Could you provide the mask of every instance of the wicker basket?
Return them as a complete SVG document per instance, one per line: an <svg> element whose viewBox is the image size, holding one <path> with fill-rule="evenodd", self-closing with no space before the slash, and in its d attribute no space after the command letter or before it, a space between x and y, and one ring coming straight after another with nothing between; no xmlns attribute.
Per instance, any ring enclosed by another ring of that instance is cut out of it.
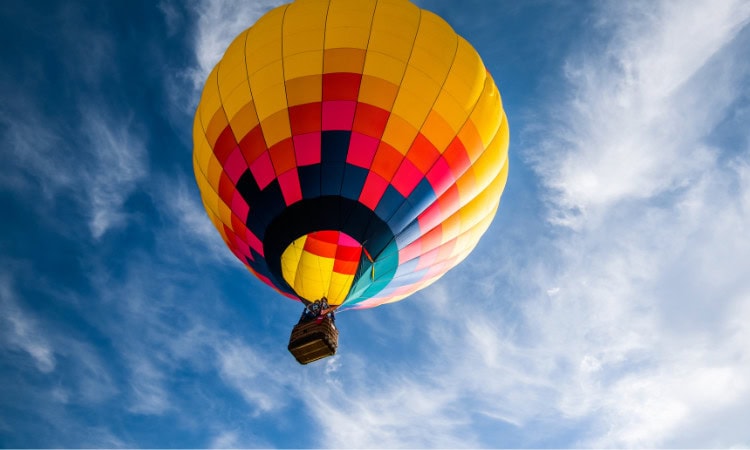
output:
<svg viewBox="0 0 750 450"><path fill-rule="evenodd" d="M290 337L288 349L300 364L306 364L335 354L338 343L338 332L331 317L326 316L307 322L300 322L294 328Z"/></svg>

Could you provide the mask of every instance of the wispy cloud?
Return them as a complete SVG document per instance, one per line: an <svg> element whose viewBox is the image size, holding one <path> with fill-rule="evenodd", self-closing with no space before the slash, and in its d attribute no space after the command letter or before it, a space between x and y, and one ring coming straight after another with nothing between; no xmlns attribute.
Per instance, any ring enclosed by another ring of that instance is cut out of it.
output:
<svg viewBox="0 0 750 450"><path fill-rule="evenodd" d="M209 73L219 61L229 45L234 38L257 21L264 13L275 7L288 2L280 0L261 0L249 3L238 0L221 0L217 1L201 1L196 3L194 9L196 16L195 53L198 66L189 71L192 77L196 88L201 90Z"/></svg>
<svg viewBox="0 0 750 450"><path fill-rule="evenodd" d="M41 199L50 202L72 199L85 217L91 236L98 239L109 229L123 225L128 219L122 205L147 173L146 153L141 132L135 132L133 122L127 118L114 118L111 111L93 106L85 106L72 115L81 117L78 121L69 117L61 120L45 116L29 102L13 95L0 115L5 130L2 137L8 146L8 172L0 181L7 188L13 189L17 195L37 196L37 202L29 203L43 210Z"/></svg>
<svg viewBox="0 0 750 450"><path fill-rule="evenodd" d="M665 2L655 4L648 2L632 3L627 6L603 4L599 23L606 42L593 52L589 49L569 59L566 68L568 87L566 100L550 112L548 124L541 131L548 136L541 140L537 166L547 185L555 191L555 217L561 223L576 227L579 216L592 221L599 208L606 209L621 201L646 199L687 185L715 160L717 152L704 142L736 98L747 72L747 61L734 57L737 50L732 48L733 40L747 23L750 12L746 3L727 1L720 4L692 3L688 7Z"/></svg>
<svg viewBox="0 0 750 450"><path fill-rule="evenodd" d="M598 446L637 446L696 445L687 436L700 437L701 424L734 412L734 405L748 400L748 352L737 340L738 323L729 312L748 308L750 286L745 277L750 240L742 225L750 222L746 175L748 149L713 142L717 127L740 106L736 101L746 94L750 68L742 54L747 43L750 8L743 2L671 4L665 3L606 4L600 15L601 33L613 33L593 51L571 58L565 70L570 94L550 112L551 122L533 155L543 183L551 190L549 209L552 222L569 228L554 241L560 257L553 266L541 260L532 278L544 295L527 302L523 308L533 342L528 354L558 362L547 368L536 362L529 371L554 380L555 406L565 416L595 419L580 444ZM725 441L716 436L697 445L736 445L748 439L734 432Z"/></svg>
<svg viewBox="0 0 750 450"><path fill-rule="evenodd" d="M3 325L0 329L0 344L6 350L21 350L32 358L38 370L44 373L48 373L54 370L56 365L56 360L52 346L34 318L30 317L28 313L23 310L16 299L16 295L11 284L10 274L0 274L0 321Z"/></svg>

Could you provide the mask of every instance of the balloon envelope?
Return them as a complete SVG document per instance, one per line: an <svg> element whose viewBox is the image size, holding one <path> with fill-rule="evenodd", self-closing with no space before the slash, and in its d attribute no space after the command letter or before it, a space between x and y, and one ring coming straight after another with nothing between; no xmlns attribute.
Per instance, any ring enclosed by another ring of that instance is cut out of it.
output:
<svg viewBox="0 0 750 450"><path fill-rule="evenodd" d="M473 47L439 17L404 0L299 0L272 10L234 40L208 78L194 120L194 171L206 211L231 251L259 278L288 297L313 301L326 297L331 306L371 307L401 299L434 282L471 252L494 217L507 177L508 128L497 87Z"/></svg>

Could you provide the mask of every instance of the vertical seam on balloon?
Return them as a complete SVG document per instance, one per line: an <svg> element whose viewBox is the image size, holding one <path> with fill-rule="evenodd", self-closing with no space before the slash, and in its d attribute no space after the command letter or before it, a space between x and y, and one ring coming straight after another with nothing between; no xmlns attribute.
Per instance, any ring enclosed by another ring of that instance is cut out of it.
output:
<svg viewBox="0 0 750 450"><path fill-rule="evenodd" d="M420 31L422 22L422 9L418 7L419 18L416 32L415 32L411 48L410 49L409 57L406 62L405 68L399 83L397 87L396 94L394 98L394 102L389 113L389 122L391 116L393 113L393 107L398 98L399 93L400 93L404 78L410 62L413 56L414 49L416 41ZM382 252L387 248L387 244L381 252L376 255L374 255L374 259L377 260ZM372 161L369 170L370 172L372 169ZM378 201L378 204L382 200L382 196ZM380 139L382 142L382 133ZM390 180L386 180L389 182L389 186L390 184ZM387 122L386 127L387 129Z"/></svg>
<svg viewBox="0 0 750 450"><path fill-rule="evenodd" d="M360 74L360 84L358 90L358 96L361 89L362 83L362 79L364 75L364 69L366 62L367 56L367 52L369 48L370 41L372 34L372 28L374 23L374 19L378 4L380 0L375 0L375 5L373 8L371 16L368 36L364 51L365 53ZM359 104L358 98L355 102L355 108L354 113L352 119L352 128L350 131L350 147L351 145L351 133L353 133L353 125L360 102ZM339 188L339 194L340 196L343 190L344 180L343 176ZM350 214L345 221L344 219L344 224L349 220ZM344 166L346 169L346 162L344 162Z"/></svg>
<svg viewBox="0 0 750 450"><path fill-rule="evenodd" d="M265 151L269 152L270 150L265 139L260 118L258 113L258 109L255 103L255 97L249 77L250 77L249 70L247 63L247 44L252 28L257 25L257 21L256 24L251 27L246 34L243 55L245 63L245 68L247 84L251 94L251 98L253 102L256 118L258 122L257 126L263 138L264 144L266 148ZM293 287L288 285L281 275L280 280L275 280L279 283L286 284L291 290L296 297L296 292ZM269 267L264 256L262 259L266 267ZM271 274L271 279L272 283L277 277ZM284 15L289 5L284 5ZM250 164L246 161L249 171ZM277 286L281 290L283 286ZM266 244L261 241L262 246ZM247 226L247 219L244 224ZM252 232L249 228L247 229ZM283 53L282 58L283 60Z"/></svg>
<svg viewBox="0 0 750 450"><path fill-rule="evenodd" d="M284 31L286 15L289 8L295 4L293 3L286 6L282 17L282 21L280 29L280 53L282 69L282 82L284 89L284 95L286 102L285 108L288 122L289 124L289 139L294 150L296 150L291 129L291 119L289 111L289 99L287 89L285 68L284 47ZM296 155L296 151L292 151L292 157L294 160L294 168L297 173L297 177L299 181L299 174ZM276 170L275 166L273 170ZM277 177L282 174L278 174Z"/></svg>
<svg viewBox="0 0 750 450"><path fill-rule="evenodd" d="M326 38L328 26L328 21L331 5L331 0L328 0L326 11L326 15L323 27L323 43L321 53L322 58L321 59L320 76L321 84L321 97L320 106L321 110L320 119L320 151L321 155L319 177L319 190L321 197L323 194L323 154L324 150L322 145L323 143L323 106L324 100L323 93L325 86L324 78L326 49ZM320 262L320 256L316 256L316 261L318 265L321 282L323 279L323 271ZM328 287L324 288L324 292L320 295L325 295L330 289L330 279L329 277Z"/></svg>
<svg viewBox="0 0 750 450"><path fill-rule="evenodd" d="M372 10L368 36L364 51L365 52L362 65L360 72L360 84L358 90L358 98L362 88L362 82L364 75L364 67L365 67L374 24L374 20L378 6L380 0L375 0L375 4ZM350 139L349 146L351 147L352 134L354 133L353 126L360 103L358 99L355 102L355 109L352 121L352 126L349 138ZM345 180L348 164L344 160L344 171L339 190L339 195L341 195L343 191L344 180ZM349 295L354 284L354 277L342 301L341 306L345 303ZM353 211L349 211L345 218L341 222L343 228L351 218ZM341 213L338 215L341 217Z"/></svg>
<svg viewBox="0 0 750 450"><path fill-rule="evenodd" d="M428 116L432 112L446 82L454 66L458 53L458 44L459 46L458 34L451 28L456 38L456 46L451 64L446 73L439 90L433 101L430 109L427 115L417 130L417 134L411 142L409 146L413 145L425 124ZM395 215L403 205L409 202L408 197L404 197L404 200L385 221L388 223ZM405 154L403 159L394 173L395 175L407 159ZM398 233L394 235L394 241L406 228L406 227ZM427 175L424 172L423 177Z"/></svg>
<svg viewBox="0 0 750 450"><path fill-rule="evenodd" d="M326 48L326 39L328 23L328 19L331 5L331 0L328 0L326 8L326 13L323 28L323 41L321 51L320 81L321 87L320 116L320 124L319 128L320 132L320 159L319 182L319 190L320 196L322 196L323 188L323 155L324 151L323 146L323 115L324 93L325 84L324 79Z"/></svg>
<svg viewBox="0 0 750 450"><path fill-rule="evenodd" d="M418 8L419 17L417 27L406 63L405 68L398 85L397 86L396 94L394 98L394 102L389 113L389 121L393 111L393 105L394 107L402 87L406 72L409 67L409 63L412 59L417 38L419 35L422 23L422 9ZM389 241L378 254L374 256L374 261L372 266L373 272L377 261L384 250L387 249L391 242L395 241L395 234L394 238ZM372 281L372 285L380 279L387 275L387 272L378 276L373 274ZM368 170L372 171L372 162ZM389 285L385 285L381 290L386 288ZM389 185L391 180L387 180ZM380 139L382 142L382 133ZM382 200L382 196L378 201ZM398 263L396 269L398 269ZM385 127L383 131L385 131ZM387 221L385 221L387 225Z"/></svg>
<svg viewBox="0 0 750 450"><path fill-rule="evenodd" d="M400 91L406 72L408 68L408 64L412 57L417 37L419 35L419 31L421 27L422 9L416 6L418 14L417 26L409 52L409 56L406 61L405 67L398 85L396 91L391 109L388 111L389 115L389 122L393 109L393 107ZM375 12L377 9L377 1L376 6L373 11L373 18L371 22L370 32L370 36L368 36L368 42L362 69L362 77L364 77L364 70L367 60L367 55L369 51L369 47L374 25ZM371 267L375 267L375 262L382 252L374 256L374 260ZM388 126L386 121L386 126L380 134L378 141L380 142L386 127ZM372 172L372 160L369 167L367 168L368 174ZM368 224L365 235L369 230L370 224ZM373 278L372 283L375 283L376 280ZM377 149L373 159L377 155ZM383 250L389 246L387 244L383 249ZM361 86L361 81L360 82L360 88Z"/></svg>

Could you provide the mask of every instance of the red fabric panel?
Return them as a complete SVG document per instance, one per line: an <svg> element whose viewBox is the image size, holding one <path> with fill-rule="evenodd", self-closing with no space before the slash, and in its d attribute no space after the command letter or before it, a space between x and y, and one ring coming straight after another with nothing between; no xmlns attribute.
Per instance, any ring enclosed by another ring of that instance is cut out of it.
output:
<svg viewBox="0 0 750 450"><path fill-rule="evenodd" d="M381 141L379 144L378 149L372 163L371 170L387 180L391 180L404 157L401 153L387 143Z"/></svg>
<svg viewBox="0 0 750 450"><path fill-rule="evenodd" d="M233 193L236 191L235 186L231 179L223 171L220 177L219 190L219 197L223 200L226 205L231 205Z"/></svg>
<svg viewBox="0 0 750 450"><path fill-rule="evenodd" d="M292 135L295 136L316 131L320 131L322 122L321 102L293 106L289 108L289 116Z"/></svg>
<svg viewBox="0 0 750 450"><path fill-rule="evenodd" d="M352 101L324 101L322 105L322 130L350 130L352 126L356 106L356 102Z"/></svg>
<svg viewBox="0 0 750 450"><path fill-rule="evenodd" d="M250 169L260 189L264 189L276 177L269 153L266 151L259 156L250 166Z"/></svg>
<svg viewBox="0 0 750 450"><path fill-rule="evenodd" d="M361 134L356 132L352 132L350 140L350 144L346 162L353 165L364 168L369 169L380 141L372 137Z"/></svg>
<svg viewBox="0 0 750 450"><path fill-rule="evenodd" d="M388 119L390 116L390 112L369 104L363 103L358 103L352 128L352 130L372 137L379 138L383 135Z"/></svg>
<svg viewBox="0 0 750 450"><path fill-rule="evenodd" d="M407 159L404 159L394 176L391 183L398 192L405 197L408 197L416 186L422 180L423 176L422 172Z"/></svg>
<svg viewBox="0 0 750 450"><path fill-rule="evenodd" d="M321 137L320 132L315 132L296 136L293 139L297 166L305 166L321 163Z"/></svg>
<svg viewBox="0 0 750 450"><path fill-rule="evenodd" d="M361 81L361 74L349 73L330 73L323 75L323 101L342 100L356 101L358 97L359 89Z"/></svg>
<svg viewBox="0 0 750 450"><path fill-rule="evenodd" d="M450 167L455 179L457 179L470 167L471 162L466 152L466 149L458 138L454 138L444 152L443 157Z"/></svg>
<svg viewBox="0 0 750 450"><path fill-rule="evenodd" d="M285 203L288 206L302 199L301 189L298 174L296 168L283 173L278 177L279 183Z"/></svg>
<svg viewBox="0 0 750 450"><path fill-rule="evenodd" d="M267 150L264 137L260 126L256 126L243 138L239 144L242 153L247 163L251 164L262 154Z"/></svg>
<svg viewBox="0 0 750 450"><path fill-rule="evenodd" d="M452 174L451 169L445 159L441 157L434 164L427 174L426 177L430 183L436 195L440 195L452 185L455 183L455 179Z"/></svg>
<svg viewBox="0 0 750 450"><path fill-rule="evenodd" d="M406 157L425 175L440 156L440 154L436 147L423 135L419 132L406 155Z"/></svg>
<svg viewBox="0 0 750 450"><path fill-rule="evenodd" d="M244 222L246 221L249 210L249 206L247 204L245 200L239 192L235 190L233 194L231 203L229 204L234 215L235 215ZM239 231L235 226L234 221L235 217L233 215L233 229L237 232Z"/></svg>
<svg viewBox="0 0 750 450"><path fill-rule="evenodd" d="M237 145L234 136L230 127L226 126L219 136L213 148L214 153L219 161L223 165L229 155Z"/></svg>
<svg viewBox="0 0 750 450"><path fill-rule="evenodd" d="M225 171L234 184L236 184L247 169L247 165L238 146L236 146L223 165Z"/></svg>
<svg viewBox="0 0 750 450"><path fill-rule="evenodd" d="M291 138L287 138L269 148L269 152L275 173L277 176L288 171L297 166L295 158L295 149Z"/></svg>
<svg viewBox="0 0 750 450"><path fill-rule="evenodd" d="M388 185L388 182L374 172L370 172L366 180L359 198L360 202L374 211L384 192Z"/></svg>

